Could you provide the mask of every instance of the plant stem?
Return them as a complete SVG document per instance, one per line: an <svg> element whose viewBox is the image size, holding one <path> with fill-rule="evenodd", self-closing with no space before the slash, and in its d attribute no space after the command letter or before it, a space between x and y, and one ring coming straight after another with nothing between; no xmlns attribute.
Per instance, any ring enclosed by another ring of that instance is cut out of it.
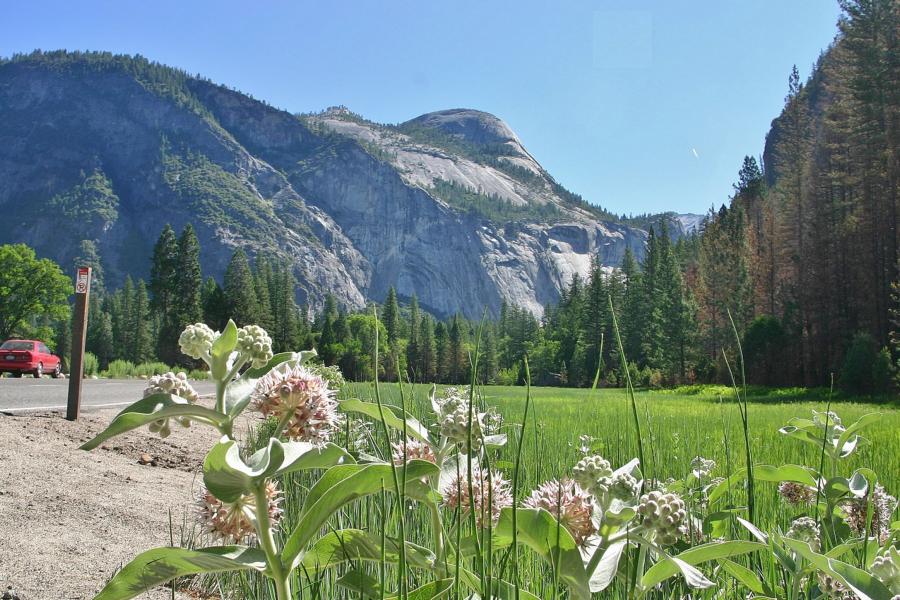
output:
<svg viewBox="0 0 900 600"><path fill-rule="evenodd" d="M435 554L436 556L435 565L444 571L446 568L446 563L444 543L444 534L442 521L438 506L436 502L429 502L428 506L430 515L435 547Z"/></svg>
<svg viewBox="0 0 900 600"><path fill-rule="evenodd" d="M261 547L265 553L271 576L275 584L277 600L291 600L290 579L290 570L285 568L277 551L268 511L268 501L265 482L261 482L254 490L256 511L256 525Z"/></svg>
<svg viewBox="0 0 900 600"><path fill-rule="evenodd" d="M216 399L215 410L220 413L225 414L225 393L227 385L227 381L221 381L217 380L215 383L216 389Z"/></svg>

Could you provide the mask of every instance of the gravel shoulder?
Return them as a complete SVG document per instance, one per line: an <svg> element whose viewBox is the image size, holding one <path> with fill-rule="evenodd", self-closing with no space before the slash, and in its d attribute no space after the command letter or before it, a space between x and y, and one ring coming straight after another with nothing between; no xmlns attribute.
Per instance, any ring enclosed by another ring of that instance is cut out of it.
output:
<svg viewBox="0 0 900 600"><path fill-rule="evenodd" d="M143 550L170 544L170 531L178 546L183 536L195 535L193 500L202 483L200 468L205 453L218 437L213 429L196 425L186 429L174 425L171 437L163 440L142 428L111 440L92 452L79 451L78 446L101 431L120 409L85 412L77 423L66 421L60 413L0 416L0 593L11 585L23 600L91 599L118 569ZM171 598L171 591L157 590L141 598ZM178 598L200 598L191 592L179 592Z"/></svg>

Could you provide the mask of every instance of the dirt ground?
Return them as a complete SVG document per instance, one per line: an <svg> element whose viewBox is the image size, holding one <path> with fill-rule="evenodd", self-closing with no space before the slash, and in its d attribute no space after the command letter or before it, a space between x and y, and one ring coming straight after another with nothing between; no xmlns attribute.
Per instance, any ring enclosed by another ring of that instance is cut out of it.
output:
<svg viewBox="0 0 900 600"><path fill-rule="evenodd" d="M118 409L85 412L77 423L67 422L60 413L0 417L0 595L11 585L22 600L63 600L92 598L121 566L143 550L170 544L170 533L178 546L183 537L195 534L193 500L202 482L199 469L204 455L217 438L216 430L195 425L188 429L173 425L172 435L164 440L148 432L146 427L111 440L92 452L79 451L78 446L102 430ZM141 598L171 598L171 590L157 590ZM176 598L198 598L189 592L179 592Z"/></svg>

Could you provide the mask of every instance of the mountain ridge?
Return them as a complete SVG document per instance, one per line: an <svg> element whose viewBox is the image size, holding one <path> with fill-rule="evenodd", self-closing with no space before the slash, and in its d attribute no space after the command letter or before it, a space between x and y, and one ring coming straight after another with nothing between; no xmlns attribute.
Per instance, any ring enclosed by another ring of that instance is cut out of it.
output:
<svg viewBox="0 0 900 600"><path fill-rule="evenodd" d="M617 266L626 247L642 255L645 231L597 218L598 210L558 185L499 117L471 109L451 109L424 114L392 127L329 112L298 117L222 85L137 57L98 53L42 52L0 61L0 178L7 183L0 191L0 208L8 217L0 228L0 243L24 241L63 264L70 264L82 239L96 240L112 285L128 274L143 275L155 237L166 221L177 228L192 221L200 236L204 272L220 277L235 247L289 261L298 281L298 300L318 308L330 292L347 308L359 308L369 300L381 301L391 285L403 296L418 295L423 305L438 314L496 312L504 301L540 313L575 273L585 274L594 255L606 266Z"/></svg>

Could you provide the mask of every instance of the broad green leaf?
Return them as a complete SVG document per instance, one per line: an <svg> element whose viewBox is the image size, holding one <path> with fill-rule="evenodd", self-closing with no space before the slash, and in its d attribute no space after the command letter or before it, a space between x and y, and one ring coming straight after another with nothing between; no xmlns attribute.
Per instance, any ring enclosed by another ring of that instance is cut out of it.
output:
<svg viewBox="0 0 900 600"><path fill-rule="evenodd" d="M205 458L203 466L204 485L216 497L226 503L233 503L246 494L252 493L256 483L273 475L284 459L284 451L280 441L272 437L267 447L255 453L246 464L242 459L239 444L224 436L210 451Z"/></svg>
<svg viewBox="0 0 900 600"><path fill-rule="evenodd" d="M503 446L507 443L507 434L497 434L495 435L485 436L483 441L485 446L489 448L499 448Z"/></svg>
<svg viewBox="0 0 900 600"><path fill-rule="evenodd" d="M621 558L627 545L627 540L623 539L610 545L604 552L593 573L589 574L590 577L589 582L590 591L594 593L605 590L612 583L618 571L618 566Z"/></svg>
<svg viewBox="0 0 900 600"><path fill-rule="evenodd" d="M411 591L405 596L407 600L439 600L448 597L453 588L453 584L454 580L451 578L447 578L425 584ZM396 600L400 597L396 595L387 596L385 600Z"/></svg>
<svg viewBox="0 0 900 600"><path fill-rule="evenodd" d="M296 352L284 352L274 355L265 366L257 368L249 368L241 375L241 379L254 380L262 377L268 374L274 368L284 363L290 362L294 365L298 366L304 364L317 355L315 350Z"/></svg>
<svg viewBox="0 0 900 600"><path fill-rule="evenodd" d="M261 550L239 546L223 546L194 550L179 548L159 548L147 551L139 555L119 571L99 593L93 600L126 600L144 595L152 588L181 576L242 570L254 570L263 573L267 568L265 556Z"/></svg>
<svg viewBox="0 0 900 600"><path fill-rule="evenodd" d="M240 414L246 407L252 399L252 394L255 389L256 383L256 379L237 379L228 384L225 391L225 411L229 416L233 418Z"/></svg>
<svg viewBox="0 0 900 600"><path fill-rule="evenodd" d="M852 453L856 446L860 438L854 434L867 426L878 421L883 417L883 413L869 413L861 417L842 432L839 438L835 443L835 448L840 451L840 457L845 457Z"/></svg>
<svg viewBox="0 0 900 600"><path fill-rule="evenodd" d="M692 566L698 565L707 562L745 554L756 551L767 549L765 544L751 541L722 541L709 543L693 547L672 558ZM644 575L640 584L645 588L650 588L684 570L681 566L671 561L663 560L652 566Z"/></svg>
<svg viewBox="0 0 900 600"><path fill-rule="evenodd" d="M816 472L811 468L799 465L787 464L778 467L767 465L755 465L753 471L755 480L780 483L786 481L800 483L817 489L818 479Z"/></svg>
<svg viewBox="0 0 900 600"><path fill-rule="evenodd" d="M224 330L213 343L210 351L211 357L211 361L210 368L213 379L217 381L223 381L228 374L229 364L229 359L237 344L237 328L233 320L230 320Z"/></svg>
<svg viewBox="0 0 900 600"><path fill-rule="evenodd" d="M514 600L516 596L515 586L511 583L501 580L492 580L491 598L495 598L498 600ZM480 594L483 588L482 581L476 574L465 568L460 568L460 581L473 591L475 595L468 597L471 599L480 599ZM539 600L538 597L520 588L519 591L519 598L526 600Z"/></svg>
<svg viewBox="0 0 900 600"><path fill-rule="evenodd" d="M361 598L373 598L377 599L385 597L381 593L381 585L378 579L359 569L350 569L342 576L335 581L337 585L353 592Z"/></svg>
<svg viewBox="0 0 900 600"><path fill-rule="evenodd" d="M567 529L563 526L545 509L521 509L516 509L517 531L517 541L527 546L549 565L558 565L560 580L568 586L572 598L590 598L589 577L585 569L579 548ZM504 508L494 532L492 542L495 548L511 545L513 539L512 516L513 508Z"/></svg>
<svg viewBox="0 0 900 600"><path fill-rule="evenodd" d="M823 491L825 497L831 500L836 500L844 496L850 492L850 483L848 479L844 477L837 476L831 478L826 481Z"/></svg>
<svg viewBox="0 0 900 600"><path fill-rule="evenodd" d="M848 484L851 493L858 498L862 498L867 495L869 488L869 482L865 476L861 472L857 471L851 477Z"/></svg>
<svg viewBox="0 0 900 600"><path fill-rule="evenodd" d="M346 451L330 443L320 447L304 442L282 442L274 438L270 439L269 445L253 454L246 462L241 458L239 444L224 436L210 451L205 458L203 467L205 487L223 502L234 502L243 495L252 493L255 486L267 478L305 469L326 468L345 462L353 463L353 459Z"/></svg>
<svg viewBox="0 0 900 600"><path fill-rule="evenodd" d="M345 529L331 532L318 539L302 556L300 561L301 569L309 573L319 572L349 561L380 561L382 557L381 535L357 529ZM431 570L434 566L435 556L430 550L407 541L405 545L407 566ZM385 537L384 558L387 563L398 564L400 543L395 539Z"/></svg>
<svg viewBox="0 0 900 600"><path fill-rule="evenodd" d="M208 424L219 428L226 420L225 415L196 404L192 404L177 396L163 393L148 396L136 402L119 412L105 430L92 439L81 446L82 450L90 450L95 448L105 441L113 437L159 420L172 417L190 417L192 421Z"/></svg>
<svg viewBox="0 0 900 600"><path fill-rule="evenodd" d="M711 488L708 493L708 504L711 506L715 504L718 500L726 495L738 482L743 481L746 477L746 470L744 467L733 472L732 475L722 481Z"/></svg>
<svg viewBox="0 0 900 600"><path fill-rule="evenodd" d="M887 587L872 575L850 564L814 552L808 543L784 537L784 543L812 564L815 568L831 575L846 586L862 600L890 600L894 596Z"/></svg>
<svg viewBox="0 0 900 600"><path fill-rule="evenodd" d="M403 414L401 408L383 404L384 420L388 427L402 431L405 427L407 435L426 443L430 443L427 429L411 416L407 415L405 421L399 416ZM357 412L373 418L376 422L380 422L381 417L377 403L365 402L358 399L346 399L339 402L340 409L345 412Z"/></svg>
<svg viewBox="0 0 900 600"><path fill-rule="evenodd" d="M312 538L336 511L349 502L372 494L393 490L392 465L384 463L337 465L326 471L308 493L298 523L286 541L282 552L284 564L293 568L299 560L302 552ZM402 469L398 468L398 476L405 470L406 480L407 496L413 499L416 491L426 486L416 486L419 480L438 474L438 467L432 463L420 460L412 460Z"/></svg>
<svg viewBox="0 0 900 600"><path fill-rule="evenodd" d="M748 589L755 594L768 596L766 586L754 572L746 567L728 559L723 558L718 560L723 569Z"/></svg>

